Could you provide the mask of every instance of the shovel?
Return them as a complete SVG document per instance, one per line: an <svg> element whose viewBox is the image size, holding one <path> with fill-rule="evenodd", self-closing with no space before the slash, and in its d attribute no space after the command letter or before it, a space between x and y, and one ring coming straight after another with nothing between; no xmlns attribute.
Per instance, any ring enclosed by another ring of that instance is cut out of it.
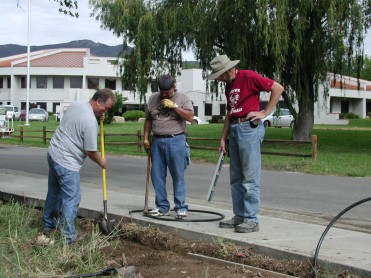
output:
<svg viewBox="0 0 371 278"><path fill-rule="evenodd" d="M107 199L106 178L106 169L102 167L102 172L103 192L103 198L104 214L102 219L98 222L101 232L105 235L109 235L114 231L116 223L114 219L109 221L108 222L107 211ZM100 123L100 130L101 148L101 152L102 158L105 158L105 151L104 134L103 121L101 118Z"/></svg>

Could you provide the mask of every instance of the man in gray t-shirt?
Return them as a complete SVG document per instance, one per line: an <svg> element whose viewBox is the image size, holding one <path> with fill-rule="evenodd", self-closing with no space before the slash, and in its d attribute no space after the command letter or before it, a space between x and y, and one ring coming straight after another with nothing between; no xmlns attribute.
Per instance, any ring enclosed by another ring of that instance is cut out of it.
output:
<svg viewBox="0 0 371 278"><path fill-rule="evenodd" d="M107 163L106 159L102 158L97 149L97 145L98 127L97 118L104 117L104 115L114 104L116 100L115 96L110 89L101 89L94 94L90 101L78 101L73 103L69 106L62 119L52 138L48 149L47 158L49 167L48 182L48 191L45 204L44 213L44 235L48 235L60 224L62 234L66 243L71 243L76 240L77 236L74 223L81 198L80 187L80 170L84 161L87 156L101 167L106 169Z"/></svg>
<svg viewBox="0 0 371 278"><path fill-rule="evenodd" d="M169 75L164 75L159 78L159 88L160 92L154 94L149 98L145 115L146 119L144 125L144 146L147 152L151 157L152 164L151 171L151 178L156 194L155 204L156 208L148 212L155 216L162 216L170 214L170 204L167 197L166 184L167 168L173 180L174 208L177 214L176 218L185 219L187 216L188 207L185 202L186 194L184 172L189 162L189 147L186 141L186 121L192 122L194 116L192 103L188 96L180 93L176 91L175 78ZM150 138L151 132L153 133L152 144L150 144Z"/></svg>

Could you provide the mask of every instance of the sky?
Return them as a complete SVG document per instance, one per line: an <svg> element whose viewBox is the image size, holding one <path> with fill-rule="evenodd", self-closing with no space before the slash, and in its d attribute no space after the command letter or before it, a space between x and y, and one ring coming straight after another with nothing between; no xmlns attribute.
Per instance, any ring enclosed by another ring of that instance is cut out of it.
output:
<svg viewBox="0 0 371 278"><path fill-rule="evenodd" d="M59 3L52 0L31 0L30 19L30 45L40 45L64 43L76 40L88 39L97 42L106 44L111 46L121 44L122 40L118 38L110 31L101 29L99 22L89 15L92 10L88 4L89 0L78 0L78 9L79 17L75 18L59 13ZM0 45L7 44L12 44L27 45L28 23L28 0L5 0L1 0L0 35ZM17 1L21 7L17 7Z"/></svg>
<svg viewBox="0 0 371 278"><path fill-rule="evenodd" d="M30 45L41 45L63 43L69 42L75 40L81 40L86 39L113 46L123 43L121 39L116 37L111 31L102 29L99 22L89 15L92 9L88 5L89 0L78 0L79 8L78 7L79 18L75 18L59 13L59 3L52 0L31 0L30 27ZM28 0L1 0L0 35L0 45L11 44L27 45L28 25ZM371 29L365 38L365 54L371 57ZM194 57L192 53L184 54L188 60ZM20 7L16 6L18 1Z"/></svg>

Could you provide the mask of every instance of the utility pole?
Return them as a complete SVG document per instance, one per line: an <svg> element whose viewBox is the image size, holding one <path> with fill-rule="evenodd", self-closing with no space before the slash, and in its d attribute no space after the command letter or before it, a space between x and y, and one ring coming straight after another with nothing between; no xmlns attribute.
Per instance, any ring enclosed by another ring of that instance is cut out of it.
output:
<svg viewBox="0 0 371 278"><path fill-rule="evenodd" d="M29 125L29 104L30 84L30 37L31 23L30 19L31 15L31 0L28 0L28 24L27 43L27 87L26 93L27 91L26 100L26 121L25 125Z"/></svg>

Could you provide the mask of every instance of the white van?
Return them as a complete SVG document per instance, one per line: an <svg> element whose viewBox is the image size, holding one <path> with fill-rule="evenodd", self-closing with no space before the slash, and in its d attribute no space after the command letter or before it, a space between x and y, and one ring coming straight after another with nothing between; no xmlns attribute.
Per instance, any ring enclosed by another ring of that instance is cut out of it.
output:
<svg viewBox="0 0 371 278"><path fill-rule="evenodd" d="M20 118L21 112L18 107L11 105L0 105L0 108L6 108L7 112L7 117L9 118L13 118L13 120L19 120Z"/></svg>

